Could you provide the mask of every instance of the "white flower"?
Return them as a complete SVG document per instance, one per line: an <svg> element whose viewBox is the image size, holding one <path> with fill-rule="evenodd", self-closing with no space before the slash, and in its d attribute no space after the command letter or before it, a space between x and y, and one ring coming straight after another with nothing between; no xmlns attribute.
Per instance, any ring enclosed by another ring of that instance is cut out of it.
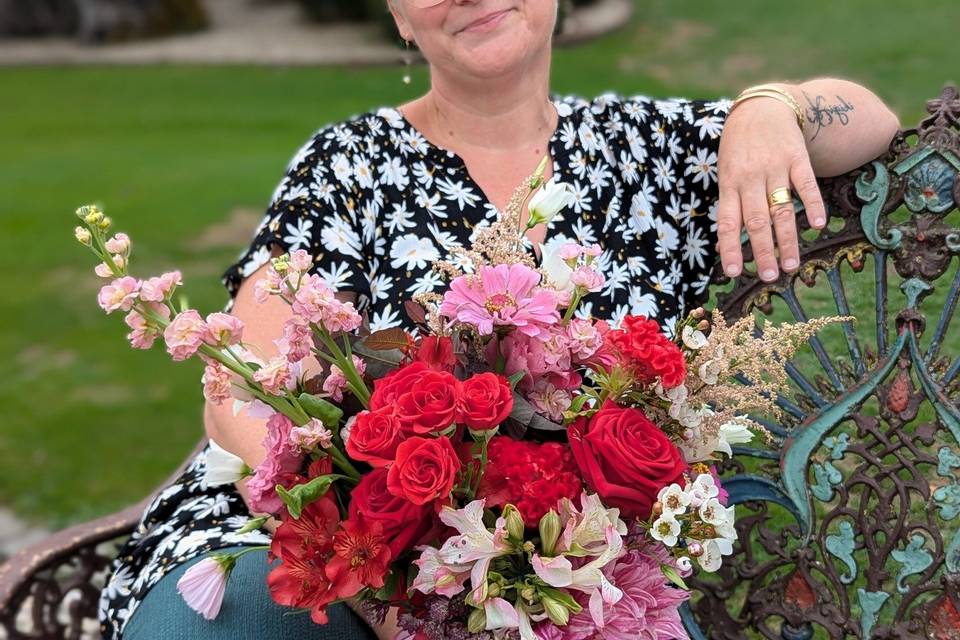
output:
<svg viewBox="0 0 960 640"><path fill-rule="evenodd" d="M541 263L541 267L550 283L557 291L571 295L576 285L571 280L573 270L567 262L560 255L562 245L558 244L554 245L553 249L548 249L544 244L539 244L540 253L542 257Z"/></svg>
<svg viewBox="0 0 960 640"><path fill-rule="evenodd" d="M619 509L607 509L602 503L598 495L584 492L581 496L581 503L582 511L578 511L569 499L563 498L560 513L561 521L565 526L559 541L557 549L558 553L568 551L576 547L590 551L597 550L597 545L606 543L607 531L608 526L613 526L616 532L621 536L627 534L627 526L619 516Z"/></svg>
<svg viewBox="0 0 960 640"><path fill-rule="evenodd" d="M681 529L680 523L675 519L674 515L664 512L653 524L651 530L651 536L655 539L663 542L667 547L676 546Z"/></svg>
<svg viewBox="0 0 960 640"><path fill-rule="evenodd" d="M206 457L206 469L203 480L205 486L212 487L235 483L245 476L249 469L243 459L225 450L214 441L210 439L210 450Z"/></svg>
<svg viewBox="0 0 960 640"><path fill-rule="evenodd" d="M723 365L716 359L705 361L699 368L698 373L701 380L708 385L714 385L718 382L719 376L723 369Z"/></svg>
<svg viewBox="0 0 960 640"><path fill-rule="evenodd" d="M724 507L717 498L710 498L701 505L699 509L699 516L705 523L721 527L727 525L731 525L734 520L734 507Z"/></svg>
<svg viewBox="0 0 960 640"><path fill-rule="evenodd" d="M490 531L483 522L485 499L473 501L460 510L444 507L439 516L444 524L457 530L460 534L445 541L438 554L440 561L447 565L472 566L470 579L474 589L470 596L474 604L480 604L487 599L487 573L491 562L494 558L512 553L514 547L507 541L506 520L501 517L497 519L494 531Z"/></svg>
<svg viewBox="0 0 960 640"><path fill-rule="evenodd" d="M731 445L749 443L753 438L753 434L745 423L735 421L722 424L719 429L719 440L714 451L720 451L725 453L729 456L733 455L732 449Z"/></svg>
<svg viewBox="0 0 960 640"><path fill-rule="evenodd" d="M713 475L709 473L701 473L688 488L686 492L690 495L692 507L698 508L707 501L712 498L717 498L719 494L719 489L716 485Z"/></svg>
<svg viewBox="0 0 960 640"><path fill-rule="evenodd" d="M690 503L691 499L678 484L674 483L669 486L662 489L658 495L658 500L661 504L663 508L663 514L673 516L685 514Z"/></svg>
<svg viewBox="0 0 960 640"><path fill-rule="evenodd" d="M717 538L702 541L703 553L698 559L698 561L704 571L711 572L717 571L722 566L722 556L732 554L733 550L732 542L724 538Z"/></svg>
<svg viewBox="0 0 960 640"><path fill-rule="evenodd" d="M568 184L551 179L547 182L531 197L528 207L530 215L528 225L532 226L537 224L550 222L562 209L570 205L573 200L573 192Z"/></svg>
<svg viewBox="0 0 960 640"><path fill-rule="evenodd" d="M707 340L705 336L701 331L693 329L693 327L685 326L682 332L682 338L683 342L689 349L698 350L707 345Z"/></svg>

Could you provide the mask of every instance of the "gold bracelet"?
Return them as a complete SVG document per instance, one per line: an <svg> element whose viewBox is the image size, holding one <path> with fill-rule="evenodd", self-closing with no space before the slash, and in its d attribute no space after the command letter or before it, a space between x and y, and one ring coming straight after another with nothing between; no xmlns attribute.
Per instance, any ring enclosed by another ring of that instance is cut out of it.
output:
<svg viewBox="0 0 960 640"><path fill-rule="evenodd" d="M734 100L727 115L733 112L734 108L744 101L754 97L768 97L776 99L782 102L791 108L795 114L802 133L805 129L805 123L802 109L795 99L786 91L770 85L756 85L743 90Z"/></svg>

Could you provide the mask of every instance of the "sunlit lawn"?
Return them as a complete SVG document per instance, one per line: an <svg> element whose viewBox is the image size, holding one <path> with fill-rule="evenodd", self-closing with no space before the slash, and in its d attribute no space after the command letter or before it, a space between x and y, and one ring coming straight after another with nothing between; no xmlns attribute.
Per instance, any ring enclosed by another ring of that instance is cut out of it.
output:
<svg viewBox="0 0 960 640"><path fill-rule="evenodd" d="M241 249L293 151L320 125L378 106L401 103L426 87L422 68L415 73L413 87L401 83L401 69L241 68L155 66L131 68L44 68L0 70L0 384L0 503L48 526L57 526L103 514L140 499L175 467L202 434L199 366L173 363L160 351L136 353L125 345L120 318L104 318L93 302L97 284L90 260L72 240L72 210L81 203L98 200L134 239L136 268L140 274L176 267L184 271L191 303L204 311L219 309L227 299L218 277ZM731 96L748 83L834 74L860 81L877 91L910 124L920 117L924 100L935 96L953 72L954 26L960 18L960 5L947 1L927 2L907 15L901 5L817 0L805 3L675 1L640 1L633 25L598 42L556 53L553 90L591 95L606 91L699 97Z"/></svg>

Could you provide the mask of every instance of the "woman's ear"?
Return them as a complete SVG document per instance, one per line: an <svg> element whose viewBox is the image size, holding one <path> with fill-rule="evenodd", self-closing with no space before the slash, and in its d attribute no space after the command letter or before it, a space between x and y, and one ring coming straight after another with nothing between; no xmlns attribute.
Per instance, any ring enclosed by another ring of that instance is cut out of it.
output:
<svg viewBox="0 0 960 640"><path fill-rule="evenodd" d="M388 7L397 27L398 32L401 38L405 41L412 41L413 37L409 25L404 16L401 8L397 6L396 0L387 0Z"/></svg>

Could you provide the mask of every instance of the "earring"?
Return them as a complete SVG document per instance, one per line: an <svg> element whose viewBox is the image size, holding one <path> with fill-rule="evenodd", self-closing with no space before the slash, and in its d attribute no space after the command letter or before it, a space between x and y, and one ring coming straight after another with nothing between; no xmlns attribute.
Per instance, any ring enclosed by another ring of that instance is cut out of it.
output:
<svg viewBox="0 0 960 640"><path fill-rule="evenodd" d="M402 78L402 82L407 85L411 84L411 79L410 70L411 66L410 41L405 39L404 40L406 50L404 56L404 63L405 67L404 74Z"/></svg>

